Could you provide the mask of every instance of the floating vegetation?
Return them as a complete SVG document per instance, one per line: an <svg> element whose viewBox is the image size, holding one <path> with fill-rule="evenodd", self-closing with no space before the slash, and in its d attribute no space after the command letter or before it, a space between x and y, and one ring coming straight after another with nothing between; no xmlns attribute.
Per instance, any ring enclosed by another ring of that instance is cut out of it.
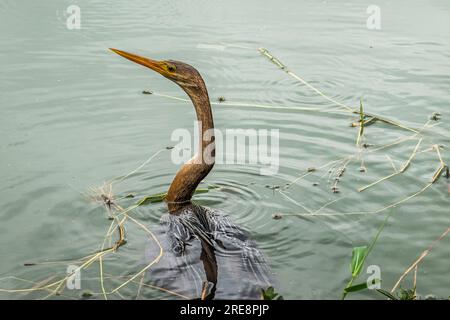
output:
<svg viewBox="0 0 450 320"><path fill-rule="evenodd" d="M411 300L422 299L417 293L417 280L418 266L436 245L440 241L444 239L450 232L450 228L447 228L426 250L422 252L418 258L406 269L397 281L392 289L389 291L379 288L372 289L372 291L376 291L391 300ZM369 248L366 246L353 248L351 268L352 272L352 278L346 288L344 289L343 298L344 299L348 293L369 289L368 285L366 282L356 285L352 285L353 280L357 278L360 273L365 260L376 241L387 220L387 217ZM400 286L402 282L408 274L413 271L413 289L405 289ZM439 299L436 297L431 295L427 295L423 299L430 300ZM445 300L450 299L450 295L448 298L440 298ZM379 284L379 282L371 283L374 284Z"/></svg>
<svg viewBox="0 0 450 320"><path fill-rule="evenodd" d="M167 194L165 191L164 193L160 193L144 197L143 199L136 203L138 206L147 205L147 204L163 202Z"/></svg>
<svg viewBox="0 0 450 320"><path fill-rule="evenodd" d="M382 231L385 227L390 215L387 215L385 219L379 229L369 246L364 246L354 247L352 250L352 255L350 267L351 274L351 278L347 285L343 291L342 299L345 299L348 293L353 292L359 291L367 288L367 282L361 283L363 284L353 285L353 282L358 278L361 273L363 269L364 264L367 258L377 241Z"/></svg>
<svg viewBox="0 0 450 320"><path fill-rule="evenodd" d="M389 155L385 154L386 157L393 169L393 173L356 190L362 192L375 186L398 175L404 174L418 156L424 153L434 152L437 157L438 167L431 176L430 180L418 191L412 194L379 209L368 211L342 212L332 213L315 213L310 210L303 213L277 213L278 217L289 216L305 217L308 216L334 216L378 214L404 203L422 194L438 181L441 175L450 176L448 164L443 159L441 151L444 147L443 145L433 144L429 148L421 149L424 138L422 134L425 129L432 127L429 119L418 132L410 136L402 137L391 143L367 150L368 153L372 153L396 146L398 144L407 142L415 139L417 142L408 158L398 170L393 160ZM360 159L361 162L359 172L366 172L367 169L361 156L362 148L358 148L356 153L337 160L332 161L316 168L316 171L310 171L309 168L297 178L286 184L283 190L287 190L307 177L328 167L328 172L329 180L332 180L331 192L336 194L341 192L339 185L348 166L355 160ZM364 132L359 131L358 137L362 137ZM318 182L314 182L313 185L318 185ZM359 146L365 148L363 143ZM305 209L304 205L299 206ZM450 194L450 184L448 187ZM361 113L365 112L361 109Z"/></svg>
<svg viewBox="0 0 450 320"><path fill-rule="evenodd" d="M335 172L334 178L334 182L331 188L332 192L335 193L339 193L340 191L338 187L338 185L344 175L348 165L351 159L349 158L341 165L343 166L338 167L336 171Z"/></svg>
<svg viewBox="0 0 450 320"><path fill-rule="evenodd" d="M92 292L86 291L82 293L81 296L82 298L87 299L91 298L93 296Z"/></svg>
<svg viewBox="0 0 450 320"><path fill-rule="evenodd" d="M366 186L358 189L359 192L362 192L376 185L381 182L382 182L399 174L401 174L405 172L410 165L412 160L414 159L420 146L422 142L422 137L418 142L412 153L408 159L402 166L398 172L395 167L394 165L394 173L391 174ZM391 162L392 164L392 159Z"/></svg>
<svg viewBox="0 0 450 320"><path fill-rule="evenodd" d="M283 296L279 295L279 293L275 292L274 288L272 287L268 287L266 290L262 289L261 288L262 300L284 300Z"/></svg>
<svg viewBox="0 0 450 320"><path fill-rule="evenodd" d="M122 197L116 198L113 192L113 186L125 180L140 170L163 151L171 148L165 148L156 152L137 168L122 177L114 179L98 187L89 189L89 198L104 207L108 217L111 222L98 251L83 257L71 260L48 262L28 262L23 265L29 267L75 263L80 265L70 273L64 276L58 277L54 275L40 282L36 282L16 277L5 277L0 280L14 279L18 281L33 284L33 287L10 289L0 288L0 292L15 293L27 293L44 292L48 293L42 299L47 299L54 296L59 296L70 299L74 297L63 295L66 285L74 275L82 270L88 270L94 263L98 263L100 276L96 279L100 284L101 292L84 291L80 296L81 300L100 296L107 300L109 296L116 295L124 299L120 292L121 289L131 284L139 284L138 297L142 288L148 288L166 293L178 298L186 299L190 298L167 289L149 284L143 282L145 272L160 260L164 254L162 246L156 236L143 224L130 215L139 206L162 202L167 193L159 193L144 197L133 205L124 208L118 203L124 199L132 199L136 197L134 193L129 193ZM127 244L125 228L129 221L145 232L150 239L159 247L159 254L143 268L132 276L126 277L109 276L104 273L103 267L104 261L108 256L117 252L119 248ZM107 279L124 280L112 290L106 290L105 283ZM220 190L220 186L211 184L204 188L198 188L194 194L203 194L215 189ZM112 236L117 233L117 238L113 243ZM136 281L141 276L141 281ZM106 247L109 241L110 246Z"/></svg>
<svg viewBox="0 0 450 320"><path fill-rule="evenodd" d="M449 227L425 250L421 253L419 257L406 269L397 281L394 286L391 290L391 294L392 293L399 287L401 283L404 279L410 272L414 270L414 287L416 286L416 282L418 266L438 243L446 237L450 232L450 227Z"/></svg>
<svg viewBox="0 0 450 320"><path fill-rule="evenodd" d="M274 194L275 192L275 191L280 189L280 186L278 185L266 185L265 187L272 190L273 192Z"/></svg>
<svg viewBox="0 0 450 320"><path fill-rule="evenodd" d="M362 99L360 101L360 113L359 127L357 139L356 144L359 148L361 146L361 142L364 134L365 122L365 117L363 108Z"/></svg>
<svg viewBox="0 0 450 320"><path fill-rule="evenodd" d="M437 112L433 112L433 113L430 118L430 119L434 121L438 121L441 120L441 113Z"/></svg>
<svg viewBox="0 0 450 320"><path fill-rule="evenodd" d="M388 299L393 300L416 300L417 296L416 297L415 289L404 289L400 288L399 292L393 294L385 290L381 289L380 289L375 290L388 298Z"/></svg>
<svg viewBox="0 0 450 320"><path fill-rule="evenodd" d="M136 205L140 206L150 204L163 202L164 201L166 196L167 196L167 192L163 192L165 193L159 193L152 195L144 197L143 199L136 203ZM210 185L206 188L197 188L194 193L194 195L207 193L212 190L217 189L221 188L220 187L216 185Z"/></svg>
<svg viewBox="0 0 450 320"><path fill-rule="evenodd" d="M293 72L288 69L281 61L270 53L267 49L263 48L259 48L258 51L286 73L316 93L320 96L338 106L344 111L352 113L360 114L360 111L355 109L336 100L326 95L321 91L303 79ZM376 121L380 121L412 132L419 133L416 129L411 128L394 120L378 115L371 113L364 113L368 118L372 118Z"/></svg>
<svg viewBox="0 0 450 320"><path fill-rule="evenodd" d="M272 215L272 218L276 220L282 219L282 215L278 214L277 215L276 213Z"/></svg>

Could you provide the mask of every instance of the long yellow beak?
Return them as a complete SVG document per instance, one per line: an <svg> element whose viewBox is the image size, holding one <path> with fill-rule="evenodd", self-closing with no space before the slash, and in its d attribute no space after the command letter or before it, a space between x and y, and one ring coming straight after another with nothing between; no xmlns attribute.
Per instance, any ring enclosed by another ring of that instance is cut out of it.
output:
<svg viewBox="0 0 450 320"><path fill-rule="evenodd" d="M162 66L162 62L143 57L130 53L120 50L112 48L110 48L110 50L123 57L129 60L149 68L163 75L167 72L165 70Z"/></svg>

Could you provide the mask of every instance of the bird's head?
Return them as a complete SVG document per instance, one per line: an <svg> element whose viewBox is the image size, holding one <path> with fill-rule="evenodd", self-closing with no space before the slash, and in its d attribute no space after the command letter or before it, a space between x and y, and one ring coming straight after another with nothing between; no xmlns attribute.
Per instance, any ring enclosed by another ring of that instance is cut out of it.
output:
<svg viewBox="0 0 450 320"><path fill-rule="evenodd" d="M183 62L171 60L163 60L159 61L137 55L116 49L110 48L110 50L127 59L136 63L140 64L153 70L181 86L185 90L199 88L203 85L203 81L197 70L193 67Z"/></svg>

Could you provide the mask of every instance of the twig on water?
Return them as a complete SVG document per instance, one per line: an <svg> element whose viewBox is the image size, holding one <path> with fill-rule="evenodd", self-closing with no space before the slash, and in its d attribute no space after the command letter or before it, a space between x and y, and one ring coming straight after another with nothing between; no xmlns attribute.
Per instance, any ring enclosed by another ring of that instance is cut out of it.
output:
<svg viewBox="0 0 450 320"><path fill-rule="evenodd" d="M237 102L220 102L210 101L210 105L220 105L220 107L243 107L263 109L272 109L301 111L305 111L320 112L330 113L331 110L329 110L322 108L301 107L293 106L273 105L257 104L253 103ZM153 92L153 95L173 100L190 103L191 101L189 99L177 97L175 96ZM334 112L339 113L339 109Z"/></svg>
<svg viewBox="0 0 450 320"><path fill-rule="evenodd" d="M293 199L284 193L283 191L279 190L278 191L280 194L291 202L299 206L305 210L311 213L313 212L301 203Z"/></svg>
<svg viewBox="0 0 450 320"><path fill-rule="evenodd" d="M413 284L414 296L417 296L417 278L418 266L417 264L414 268L413 280Z"/></svg>
<svg viewBox="0 0 450 320"><path fill-rule="evenodd" d="M339 167L334 178L334 183L331 189L333 193L339 193L340 191L338 187L338 185L346 170L348 165L352 158L349 157L343 164L341 167Z"/></svg>
<svg viewBox="0 0 450 320"><path fill-rule="evenodd" d="M348 158L348 156L341 159L335 160L332 161L320 166L321 167L314 168L314 170L310 169L306 170L306 172L302 174L301 175L285 185L283 188L283 190L289 189L292 185L297 183L299 181L312 174L319 169L325 168L337 163L338 163Z"/></svg>
<svg viewBox="0 0 450 320"><path fill-rule="evenodd" d="M415 157L417 153L423 139L421 138L416 145L412 153L409 158L402 166L399 171L397 171L391 174L372 183L364 187L358 189L359 192L362 192L378 184L379 183L391 178L397 175L404 173L410 165L411 162Z"/></svg>
<svg viewBox="0 0 450 320"><path fill-rule="evenodd" d="M279 218L286 216L308 217L319 216L325 216L323 217L333 216L368 215L377 214L385 211L391 208L395 207L416 197L425 192L429 188L434 184L431 182L426 184L423 188L413 194L393 203L379 209L371 211L349 212L325 213L309 213L311 212L305 213L276 213L276 216Z"/></svg>
<svg viewBox="0 0 450 320"><path fill-rule="evenodd" d="M396 166L394 162L391 157L387 154L385 154L386 157L389 161L395 173L399 172L398 171Z"/></svg>
<svg viewBox="0 0 450 320"><path fill-rule="evenodd" d="M303 79L288 69L286 65L285 65L277 58L272 55L267 49L263 48L258 48L258 51L281 69L307 87L325 99L331 102L336 105L340 106L346 110L350 111L354 110L352 108L326 95L318 89L313 86Z"/></svg>
<svg viewBox="0 0 450 320"><path fill-rule="evenodd" d="M108 300L106 292L104 285L103 267L103 258L101 257L99 257L100 278L100 282L103 296L105 300Z"/></svg>
<svg viewBox="0 0 450 320"><path fill-rule="evenodd" d="M388 144L384 145L374 148L371 149L367 152L371 153L385 149L399 144L407 141L412 140L419 136L419 135L423 133L423 131L428 127L432 127L429 125L430 121L429 119L422 127L422 128L418 130L419 131L411 135L403 137L401 137L392 142Z"/></svg>
<svg viewBox="0 0 450 320"><path fill-rule="evenodd" d="M136 298L134 299L139 300L141 293L145 278L145 273L142 273L141 280L140 279L139 284L136 296Z"/></svg>
<svg viewBox="0 0 450 320"><path fill-rule="evenodd" d="M404 272L397 281L393 288L391 289L391 293L394 292L403 280L408 274L412 270L417 267L436 245L438 242L445 238L450 231L450 227L449 227L424 251L421 254L418 259L415 260Z"/></svg>
<svg viewBox="0 0 450 320"><path fill-rule="evenodd" d="M360 113L359 127L357 139L356 144L359 147L361 147L361 144L362 138L364 134L364 123L365 117L363 108L362 99L360 99Z"/></svg>
<svg viewBox="0 0 450 320"><path fill-rule="evenodd" d="M305 216L316 215L321 211L326 208L335 203L345 198L346 197L342 197L333 200L323 205L318 209L313 212L308 213L310 214L305 214ZM278 213L276 215L275 213L272 217L277 220L283 217L290 216L298 216L298 214L292 213L294 214L284 213L282 214Z"/></svg>
<svg viewBox="0 0 450 320"><path fill-rule="evenodd" d="M263 48L258 48L259 52L266 57L273 63L286 73L300 82L312 90L325 99L343 108L347 112L355 114L360 114L360 111L353 108L335 100L326 95L318 89L313 86L290 70L277 58L270 53L267 49ZM418 131L403 124L394 120L389 119L383 116L378 115L371 113L366 112L366 116L373 118L385 123L416 133L418 133Z"/></svg>
<svg viewBox="0 0 450 320"><path fill-rule="evenodd" d="M23 282L30 284L34 284L33 285L32 289L40 288L44 286L57 277L56 275L52 275L42 281L36 282L18 277L14 276L8 276L1 278L0 277L0 281L9 280L15 280ZM55 291L49 288L46 288L41 290L46 291L53 294L54 292ZM65 295L61 293L60 296L69 299L75 299L75 298Z"/></svg>
<svg viewBox="0 0 450 320"><path fill-rule="evenodd" d="M175 296L185 299L189 300L193 298L191 298L171 290L157 286L142 282L142 287L146 287L158 290L169 294ZM110 274L105 274L104 278L109 280L112 279L128 279L132 277L130 276L114 276ZM84 278L85 281L90 281L88 280L97 281L98 279L99 278L95 277L93 278ZM136 279L132 281L132 282L136 284L140 284L141 282L140 280L139 283ZM98 295L102 293L99 292L93 292L94 295Z"/></svg>
<svg viewBox="0 0 450 320"><path fill-rule="evenodd" d="M168 149L164 148L157 151L157 152L152 155L145 161L139 166L135 169L130 172L124 176L120 178L116 178L111 181L111 185L114 183L119 183L126 179L132 175L140 170L157 156L162 152Z"/></svg>
<svg viewBox="0 0 450 320"><path fill-rule="evenodd" d="M446 169L448 173L448 166L444 161L440 152L440 146L438 145L433 145L433 147L437 154L440 162L440 165L436 172L433 176L431 181L433 181L430 183L435 183Z"/></svg>

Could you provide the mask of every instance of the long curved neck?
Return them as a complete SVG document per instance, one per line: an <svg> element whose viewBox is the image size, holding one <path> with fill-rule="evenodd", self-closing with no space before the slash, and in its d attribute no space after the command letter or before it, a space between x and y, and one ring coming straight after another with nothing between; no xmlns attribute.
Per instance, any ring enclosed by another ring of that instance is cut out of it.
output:
<svg viewBox="0 0 450 320"><path fill-rule="evenodd" d="M214 126L212 113L208 93L203 81L200 77L197 86L183 88L190 98L194 106L199 124L199 147L197 152L192 159L183 165L177 173L171 184L166 197L166 202L168 203L169 211L173 213L177 211L182 207L189 203L198 185L208 174L214 166L215 148Z"/></svg>

